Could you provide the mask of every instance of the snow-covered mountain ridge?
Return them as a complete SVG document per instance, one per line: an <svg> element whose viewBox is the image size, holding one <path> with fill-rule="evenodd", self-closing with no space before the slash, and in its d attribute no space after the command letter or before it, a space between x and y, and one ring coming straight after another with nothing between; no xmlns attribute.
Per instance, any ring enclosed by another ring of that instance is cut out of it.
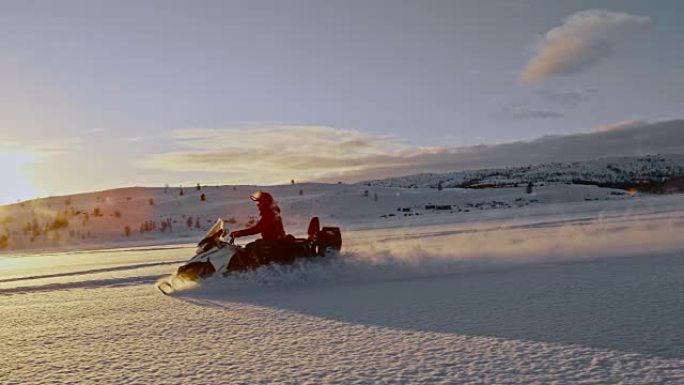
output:
<svg viewBox="0 0 684 385"><path fill-rule="evenodd" d="M684 154L669 154L632 157L607 158L585 161L544 163L530 166L471 170L444 173L426 173L368 181L360 183L367 186L414 188L450 188L458 187L463 188L508 187L519 184L552 182L563 183L592 184L604 187L625 188L633 188L656 192L665 192L670 187L667 182L678 182L681 189L681 179L684 175Z"/></svg>

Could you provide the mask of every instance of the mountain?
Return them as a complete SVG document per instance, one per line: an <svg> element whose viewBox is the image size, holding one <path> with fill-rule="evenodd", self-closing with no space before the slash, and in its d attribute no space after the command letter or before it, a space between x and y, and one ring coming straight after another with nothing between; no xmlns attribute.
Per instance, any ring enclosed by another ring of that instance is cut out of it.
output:
<svg viewBox="0 0 684 385"><path fill-rule="evenodd" d="M589 184L606 187L629 189L634 187L638 190L652 192L669 192L682 191L682 178L684 178L684 154L673 154L669 155L650 155L646 156L605 158L579 162L552 162L526 166L472 170L444 173L436 173L420 174L367 181L360 183L367 186L413 188L470 188L507 187L530 183L564 183Z"/></svg>

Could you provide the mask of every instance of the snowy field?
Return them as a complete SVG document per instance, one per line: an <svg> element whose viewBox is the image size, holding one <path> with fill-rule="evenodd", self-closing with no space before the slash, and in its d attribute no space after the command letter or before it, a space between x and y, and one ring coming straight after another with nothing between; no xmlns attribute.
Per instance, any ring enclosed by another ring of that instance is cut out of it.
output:
<svg viewBox="0 0 684 385"><path fill-rule="evenodd" d="M0 384L104 383L157 384L265 383L302 384L438 383L459 384L684 384L684 200L681 195L619 199L567 199L540 191L537 204L514 206L515 198L496 197L512 207L480 209L450 213L381 217L403 203L392 202L373 211L355 210L350 218L342 220L343 212L325 213L343 225L344 249L339 257L297 263L293 266L266 267L250 273L205 281L199 286L164 297L154 288L155 281L171 272L193 252L188 244L164 246L0 257ZM403 198L416 206L436 197ZM294 210L298 204L295 196L283 205ZM610 196L598 188L594 196ZM389 193L377 202L389 201Z"/></svg>

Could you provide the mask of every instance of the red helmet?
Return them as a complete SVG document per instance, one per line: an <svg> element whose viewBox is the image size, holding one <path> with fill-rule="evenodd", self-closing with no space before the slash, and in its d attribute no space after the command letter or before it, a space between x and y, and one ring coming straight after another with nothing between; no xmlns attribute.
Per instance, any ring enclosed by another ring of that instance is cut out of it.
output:
<svg viewBox="0 0 684 385"><path fill-rule="evenodd" d="M273 198L271 194L267 192L263 192L259 190L259 191L256 192L250 195L250 199L264 205L269 205L273 202Z"/></svg>

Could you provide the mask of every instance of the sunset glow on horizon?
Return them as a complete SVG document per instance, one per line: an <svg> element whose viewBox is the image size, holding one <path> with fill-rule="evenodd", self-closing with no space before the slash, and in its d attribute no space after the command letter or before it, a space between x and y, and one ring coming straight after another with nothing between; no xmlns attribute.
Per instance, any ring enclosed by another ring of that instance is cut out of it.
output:
<svg viewBox="0 0 684 385"><path fill-rule="evenodd" d="M0 174L2 178L0 182L3 186L0 192L0 204L4 204L27 199L35 198L37 193L33 185L28 177L30 165L34 158L30 153L11 150L6 150L0 149Z"/></svg>
<svg viewBox="0 0 684 385"><path fill-rule="evenodd" d="M684 151L681 139L670 130L656 136L652 126L682 119L681 108L684 86L684 51L679 49L684 36L684 2L661 7L645 2L595 1L591 6L530 0L514 5L503 2L396 3L391 1L294 4L269 0L256 7L249 2L171 2L152 0L137 5L69 0L57 7L45 2L8 2L0 15L0 35L8 37L0 61L0 144L2 181L0 204L32 198L130 186L177 186L181 184L277 184L291 181L349 182L426 172L440 172L553 160L555 156L576 159ZM568 138L544 159L526 157L533 144L546 137ZM571 145L578 139L592 145L590 153ZM627 130L642 127L635 140ZM497 28L480 20L497 20ZM611 135L604 127L619 127ZM596 141L583 136L596 133Z"/></svg>

